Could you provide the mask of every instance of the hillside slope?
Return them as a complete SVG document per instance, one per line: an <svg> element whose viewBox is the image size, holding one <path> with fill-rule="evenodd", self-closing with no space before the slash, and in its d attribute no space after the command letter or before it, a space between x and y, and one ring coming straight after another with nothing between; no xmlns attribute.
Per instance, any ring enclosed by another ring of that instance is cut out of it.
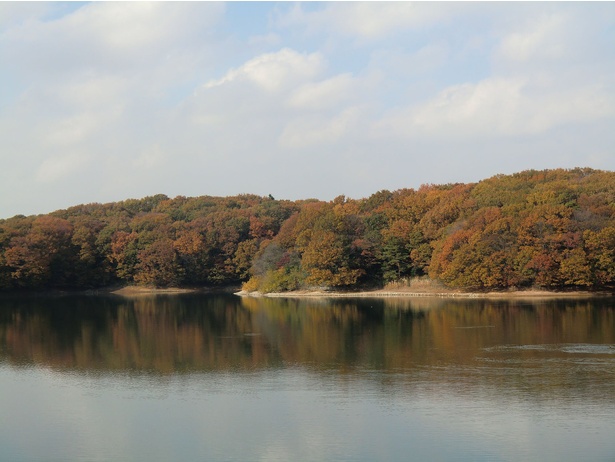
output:
<svg viewBox="0 0 615 462"><path fill-rule="evenodd" d="M493 290L528 287L595 290L610 289L615 285L615 173L580 168L569 170L526 171L511 175L499 175L473 184L425 185L416 190L380 191L364 199L348 199L341 196L329 202L314 200L288 201L256 196L171 198L161 195L106 204L81 205L39 216L18 216L0 221L0 290L81 289L120 284L135 284L161 287L226 285L244 283L245 290L280 291L311 287L361 288L380 287L389 282L426 275L451 287L466 290Z"/></svg>

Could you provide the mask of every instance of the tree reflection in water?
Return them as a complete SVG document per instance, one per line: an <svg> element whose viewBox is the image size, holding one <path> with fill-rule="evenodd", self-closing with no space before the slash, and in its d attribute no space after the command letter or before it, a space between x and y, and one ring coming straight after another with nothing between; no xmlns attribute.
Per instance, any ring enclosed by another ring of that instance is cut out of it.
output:
<svg viewBox="0 0 615 462"><path fill-rule="evenodd" d="M301 367L313 372L324 371L342 374L366 374L377 371L399 381L419 381L428 373L430 380L458 382L481 382L496 387L535 387L536 392L565 391L566 387L600 387L613 372L615 353L615 311L611 299L542 301L533 303L519 300L371 299L293 299L241 298L230 295L175 295L132 298L100 297L72 297L3 299L0 303L0 361L15 365L43 365L57 370L173 374L206 371L251 371L272 368ZM584 380L574 375L574 368L549 367L571 361L585 361Z"/></svg>

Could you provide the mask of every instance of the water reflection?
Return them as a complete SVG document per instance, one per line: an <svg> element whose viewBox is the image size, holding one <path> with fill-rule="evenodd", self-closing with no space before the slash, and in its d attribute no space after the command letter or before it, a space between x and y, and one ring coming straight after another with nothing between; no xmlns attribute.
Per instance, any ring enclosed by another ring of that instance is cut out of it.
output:
<svg viewBox="0 0 615 462"><path fill-rule="evenodd" d="M71 297L0 300L0 361L15 365L42 365L56 369L146 372L162 374L222 370L245 371L296 365L314 370L332 370L342 373L375 370L392 374L413 370L419 372L453 364L475 379L488 366L532 368L537 361L543 366L579 362L591 368L613 360L615 340L615 310L612 299L548 301L541 302L425 299L268 299L240 298L230 295L213 296L183 295L128 299L109 297Z"/></svg>
<svg viewBox="0 0 615 462"><path fill-rule="evenodd" d="M0 300L0 407L5 418L0 423L0 460L408 460L410 453L418 460L612 460L615 400L615 307L612 299L547 301L543 302L423 299L344 299L322 300L244 299L233 296L186 295L129 299L110 297L5 298Z"/></svg>

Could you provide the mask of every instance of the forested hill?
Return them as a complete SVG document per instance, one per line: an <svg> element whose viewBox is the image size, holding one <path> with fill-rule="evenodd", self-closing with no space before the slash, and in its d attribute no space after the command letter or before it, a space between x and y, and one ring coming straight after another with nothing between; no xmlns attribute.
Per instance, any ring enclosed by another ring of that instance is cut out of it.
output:
<svg viewBox="0 0 615 462"><path fill-rule="evenodd" d="M171 199L163 195L106 204L86 204L40 216L18 216L0 221L0 290L82 289L121 284L136 284L160 286L201 286L243 284L249 290L275 291L317 286L352 288L373 287L412 276L428 275L452 287L474 290L537 287L552 289L581 288L592 290L615 288L615 172L584 169L563 170L559 169L500 175L472 184L425 185L416 190L380 191L365 199L347 199L342 196L328 202L313 200L289 201L251 195L228 197L178 197Z"/></svg>

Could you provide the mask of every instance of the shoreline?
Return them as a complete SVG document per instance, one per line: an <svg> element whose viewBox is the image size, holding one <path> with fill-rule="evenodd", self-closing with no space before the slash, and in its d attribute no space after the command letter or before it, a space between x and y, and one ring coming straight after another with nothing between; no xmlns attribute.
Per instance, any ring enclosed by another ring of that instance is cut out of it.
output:
<svg viewBox="0 0 615 462"><path fill-rule="evenodd" d="M234 294L241 288L238 286L206 287L175 287L161 288L131 285L122 287L109 289L105 293L127 297L151 295L170 295L193 294L208 294L223 293Z"/></svg>
<svg viewBox="0 0 615 462"><path fill-rule="evenodd" d="M150 287L130 286L126 286L118 289L109 290L107 293L123 296L155 295L178 294L194 293L199 291L198 289L184 288L160 288Z"/></svg>
<svg viewBox="0 0 615 462"><path fill-rule="evenodd" d="M14 292L0 293L0 297L7 296L43 296L84 295L88 296L105 295L110 295L130 298L134 297L164 295L205 294L226 293L242 297L263 298L404 298L477 299L531 299L584 298L604 298L615 297L615 292L603 291L553 291L533 289L522 290L479 292L465 292L439 287L391 288L357 291L298 290L285 292L262 293L257 291L251 292L244 291L238 286L212 287L174 287L162 288L131 285L127 286L115 286L81 291L59 290Z"/></svg>
<svg viewBox="0 0 615 462"><path fill-rule="evenodd" d="M223 293L232 294L240 290L240 286L208 287L175 287L161 288L142 286L129 285L127 286L113 286L81 290L59 289L20 291L15 290L4 292L0 292L0 297L20 297L73 296L119 296L128 298L131 297L164 295L201 294Z"/></svg>
<svg viewBox="0 0 615 462"><path fill-rule="evenodd" d="M430 298L459 298L482 299L538 299L577 298L603 298L615 296L615 294L608 292L592 292L576 291L564 292L540 290L521 290L505 292L469 292L443 291L411 291L378 289L370 291L344 292L336 291L316 291L303 290L284 292L276 292L266 293L239 291L234 294L241 297L268 298Z"/></svg>

